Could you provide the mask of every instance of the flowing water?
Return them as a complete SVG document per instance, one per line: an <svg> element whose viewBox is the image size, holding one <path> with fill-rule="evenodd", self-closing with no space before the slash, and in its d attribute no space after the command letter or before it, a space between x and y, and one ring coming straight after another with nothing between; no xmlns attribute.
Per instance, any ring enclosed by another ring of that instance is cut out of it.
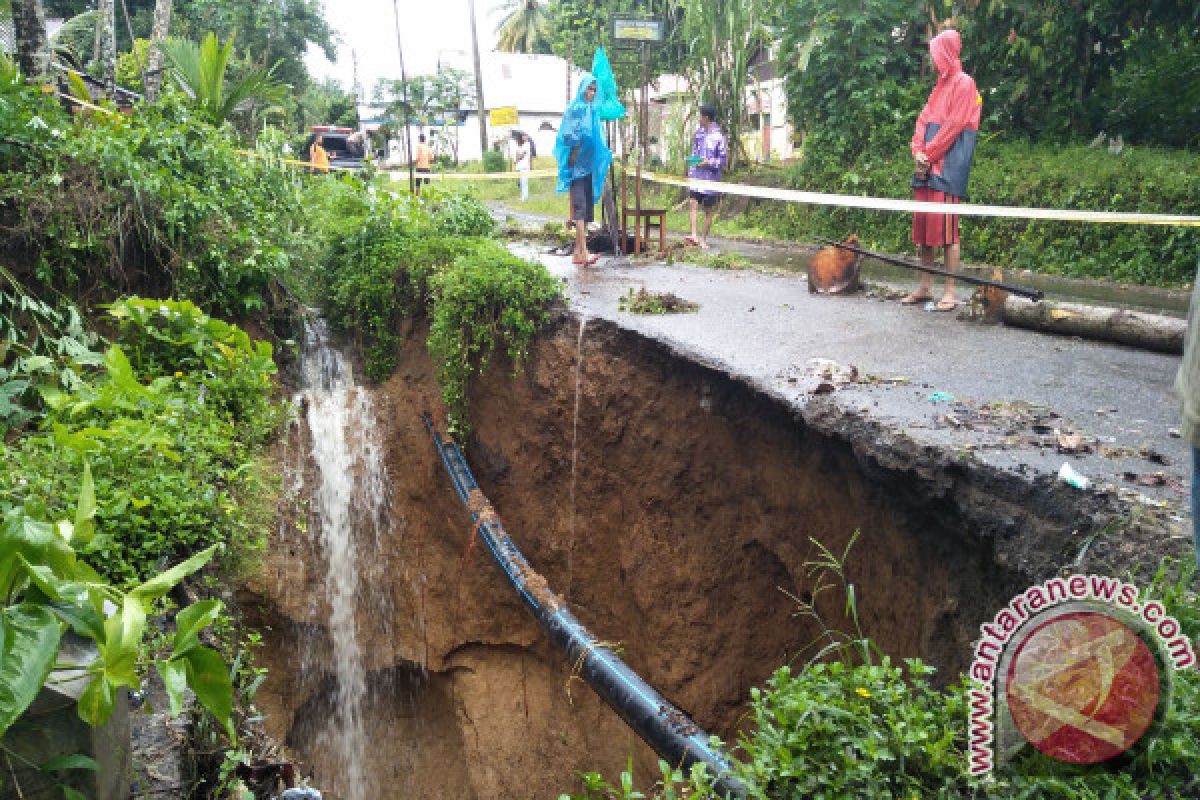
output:
<svg viewBox="0 0 1200 800"><path fill-rule="evenodd" d="M581 393L582 368L584 358L583 347L587 318L586 314L581 314L577 338L577 353L575 369L575 389L572 429L571 470L569 499L570 503L570 538L567 556L567 579L566 592L570 591L573 574L572 565L576 534L577 506L576 502L578 455L578 428Z"/></svg>
<svg viewBox="0 0 1200 800"><path fill-rule="evenodd" d="M363 714L366 702L368 677L355 612L364 599L375 611L378 605L367 591L373 582L365 579L364 568L373 572L383 561L380 544L387 510L386 477L376 423L369 394L355 386L352 368L345 355L332 345L323 320L307 324L303 356L304 385L297 402L304 411L309 440L309 452L296 455L307 458L314 471L310 491L316 550L321 556L328 614L327 625L332 664L310 664L306 668L332 673L334 688L329 711L318 738L321 748L333 756L337 774L324 777L340 787L338 796L351 800L367 800L375 795L367 780L364 759L367 743ZM290 488L300 494L304 488L300 478Z"/></svg>

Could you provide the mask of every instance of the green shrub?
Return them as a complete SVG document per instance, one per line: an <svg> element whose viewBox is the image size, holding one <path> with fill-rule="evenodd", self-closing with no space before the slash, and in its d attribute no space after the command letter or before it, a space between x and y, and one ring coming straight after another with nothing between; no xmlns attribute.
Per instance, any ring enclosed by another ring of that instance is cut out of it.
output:
<svg viewBox="0 0 1200 800"><path fill-rule="evenodd" d="M472 252L460 256L451 267L433 277L433 305L428 346L437 366L443 399L450 414L452 428L462 431L467 427L467 392L469 377L485 369L493 352L502 346L515 367L524 359L533 336L549 319L547 306L561 296L561 284L540 264L515 257L500 243L486 242Z"/></svg>
<svg viewBox="0 0 1200 800"><path fill-rule="evenodd" d="M131 117L94 114L69 118L54 98L0 81L0 222L5 228L6 249L15 256L17 277L33 286L96 294L105 299L130 292L187 297L208 310L232 317L260 314L282 301L278 283L307 244L306 221L299 217L301 176L282 162L279 150L265 146L248 155L229 129L216 128L196 117L178 97L170 94Z"/></svg>
<svg viewBox="0 0 1200 800"><path fill-rule="evenodd" d="M489 236L495 231L495 222L487 206L472 195L461 192L446 194L438 192L432 195L436 229L445 236Z"/></svg>
<svg viewBox="0 0 1200 800"><path fill-rule="evenodd" d="M461 431L466 425L466 387L470 373L484 369L493 350L503 345L514 362L519 362L536 330L547 320L546 306L561 295L561 285L541 266L515 257L500 244L487 238L496 228L490 212L476 197L456 191L432 190L417 198L381 195L331 237L320 276L325 312L335 330L352 336L365 357L367 377L377 382L386 378L394 368L399 340L396 331L404 317L428 316L431 326L429 344L454 426Z"/></svg>
<svg viewBox="0 0 1200 800"><path fill-rule="evenodd" d="M1172 708L1149 742L1126 761L1110 765L1074 766L1051 760L1030 746L986 783L969 776L966 749L968 716L965 678L941 691L929 685L932 669L917 659L907 659L903 670L885 658L871 664L876 649L857 629L854 595L848 591L846 610L855 632L847 635L825 627L823 653L831 659L777 670L764 688L752 690L748 724L734 753L733 772L754 800L777 800L781 798L891 800L938 798L945 800L1076 800L1131 800L1196 797L1200 784L1194 766L1200 759L1200 673L1194 667L1176 674ZM1195 589L1196 570L1189 559L1186 563L1163 562L1142 596L1157 599L1193 641L1200 639L1200 600ZM652 797L662 800L684 797L716 798L701 771L687 776L660 764L663 774ZM631 797L632 776L623 773L619 788L593 772L583 775L584 792L572 797L587 800ZM827 552L816 573L840 572L839 561ZM827 588L833 585L814 572L815 585ZM813 616L813 607L801 604L800 615Z"/></svg>
<svg viewBox="0 0 1200 800"><path fill-rule="evenodd" d="M1054 148L984 139L979 146L971 178L970 201L987 204L1130 212L1200 214L1200 174L1194 154L1132 147L1115 156L1105 149L1076 146ZM1200 236L1198 229L1136 225L1028 221L964 216L961 221L963 258L968 261L1049 273L1152 285L1179 286L1193 279ZM818 136L805 143L804 160L786 174L786 184L801 189L857 195L909 198L911 165L906 136L886 150L867 151L850 163ZM811 233L841 239L855 230L866 246L899 253L911 251L911 215L791 204L759 203L747 213L747 223L795 239Z"/></svg>
<svg viewBox="0 0 1200 800"><path fill-rule="evenodd" d="M105 351L102 372L89 371L71 389L42 392L47 411L40 430L0 445L0 511L20 507L45 510L45 517L60 517L86 462L90 465L97 491L96 536L81 552L114 584L130 585L153 574L166 560L184 558L212 544L225 543L236 556L250 555L262 542L272 518L277 480L262 446L287 416L287 408L273 399L275 367L268 348L251 345L242 331L191 312L187 305L160 301L127 300L113 307L122 316L118 342Z"/></svg>
<svg viewBox="0 0 1200 800"><path fill-rule="evenodd" d="M386 378L394 368L398 338L395 332L403 316L423 315L430 304L430 278L461 255L473 251L481 241L472 235L452 235L443 231L432 212L429 202L408 197L398 199L387 194L339 233L332 235L320 278L325 287L323 305L334 330L352 335L365 356L367 377L377 382ZM437 201L461 214L454 224L465 230L481 229L472 200L462 201L439 192ZM485 218L490 227L490 214Z"/></svg>
<svg viewBox="0 0 1200 800"><path fill-rule="evenodd" d="M507 170L507 162L504 156L501 152L494 150L488 150L483 153L482 164L484 172L503 172Z"/></svg>

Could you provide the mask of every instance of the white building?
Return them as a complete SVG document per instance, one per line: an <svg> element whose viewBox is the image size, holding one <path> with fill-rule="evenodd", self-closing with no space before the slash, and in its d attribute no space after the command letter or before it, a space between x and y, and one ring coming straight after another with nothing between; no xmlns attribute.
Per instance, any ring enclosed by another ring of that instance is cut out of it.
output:
<svg viewBox="0 0 1200 800"><path fill-rule="evenodd" d="M568 84L572 97L579 74L564 60L555 56L494 52L481 55L485 118L495 109L516 108L517 124L501 126L486 125L488 149L499 149L511 159L514 148L513 133L519 130L531 136L538 157L551 155L562 115L567 105ZM455 143L459 161L476 161L480 159L479 115L472 101L464 122L456 125L410 125L410 133L414 146L421 134L426 135L437 149L448 149ZM439 67L453 67L470 73L470 96L474 96L474 75L470 54L459 51L447 51L439 55Z"/></svg>
<svg viewBox="0 0 1200 800"><path fill-rule="evenodd" d="M757 161L783 161L795 157L794 129L788 118L787 100L783 77L779 75L777 62L779 47L777 42L768 49L759 52L751 62L745 96L747 129L740 132L743 147L749 159ZM665 162L688 155L698 120L696 110L699 101L685 78L675 75L662 75L649 86L650 109L649 116L650 154Z"/></svg>

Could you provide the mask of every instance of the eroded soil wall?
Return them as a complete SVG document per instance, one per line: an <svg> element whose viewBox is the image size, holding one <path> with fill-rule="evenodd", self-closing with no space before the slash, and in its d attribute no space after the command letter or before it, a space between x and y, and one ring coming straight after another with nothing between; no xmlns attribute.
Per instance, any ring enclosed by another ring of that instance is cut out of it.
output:
<svg viewBox="0 0 1200 800"><path fill-rule="evenodd" d="M744 714L749 691L785 662L807 658L821 642L822 625L798 612L798 602L814 601L829 627L849 629L843 586L829 573L822 591L810 563L823 557L813 539L840 556L856 531L860 534L845 563L862 629L894 657L921 656L952 676L966 664L973 631L1017 588L1017 575L996 565L994 537L960 512L952 477L873 457L869 444L820 433L781 403L712 369L678 357L650 340L593 320L584 331L576 422L577 318L565 315L538 340L522 373L498 362L471 386L473 433L466 448L470 464L519 548L598 638L620 645L625 661L710 731L730 740ZM413 326L392 380L375 390L392 490L391 520L379 554L372 557L357 621L372 680L367 709L373 796L391 798L553 798L578 786L578 771L620 772L631 755L639 777L653 778L655 757L597 700L542 638L483 547L470 544L467 520L420 423L420 411L438 408L436 385L421 328ZM321 663L325 640L317 555L301 513L275 537L265 572L242 593L244 611L268 631L263 656L271 676L258 697L272 732L291 746L336 798L337 776L323 772L322 749L311 731L332 703L331 677L302 663Z"/></svg>

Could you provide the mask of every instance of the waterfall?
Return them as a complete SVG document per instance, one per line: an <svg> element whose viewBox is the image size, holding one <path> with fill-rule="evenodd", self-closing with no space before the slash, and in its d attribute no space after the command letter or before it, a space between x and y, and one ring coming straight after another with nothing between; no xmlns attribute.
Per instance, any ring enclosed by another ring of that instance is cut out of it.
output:
<svg viewBox="0 0 1200 800"><path fill-rule="evenodd" d="M373 799L366 773L365 753L368 743L363 717L367 692L367 670L355 613L359 603L365 601L375 610L364 571L375 574L382 562L380 541L388 508L385 469L370 395L355 385L352 368L345 355L331 344L325 321L317 320L306 324L302 363L304 384L297 400L307 423L310 450L306 455L315 471L311 493L317 552L323 562L316 571L324 577L331 664L309 665L332 674L335 682L330 711L319 737L320 744L333 758L337 774L325 777L340 786L337 796L352 800Z"/></svg>
<svg viewBox="0 0 1200 800"><path fill-rule="evenodd" d="M573 586L573 561L576 542L577 510L576 492L577 488L578 448L578 427L581 395L584 338L586 326L588 319L586 313L581 313L577 337L577 347L574 380L574 408L572 425L571 464L569 498L570 509L569 536L567 551L567 572L564 590L569 597Z"/></svg>

